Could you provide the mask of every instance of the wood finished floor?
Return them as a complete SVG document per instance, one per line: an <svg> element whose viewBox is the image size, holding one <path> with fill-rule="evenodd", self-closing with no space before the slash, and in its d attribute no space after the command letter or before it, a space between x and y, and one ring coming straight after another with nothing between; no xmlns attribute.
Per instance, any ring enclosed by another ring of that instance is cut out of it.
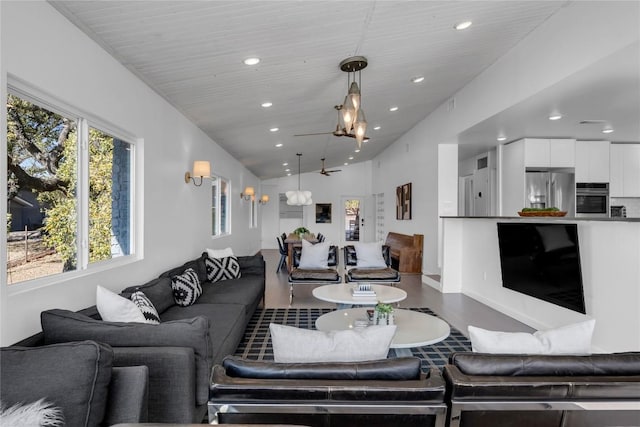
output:
<svg viewBox="0 0 640 427"><path fill-rule="evenodd" d="M401 282L396 286L406 291L408 295L407 299L400 303L400 307L428 307L460 331L466 336L468 324L487 329L516 332L533 332L532 328L462 294L443 294L428 285L421 283L421 275L403 275ZM295 285L294 290L294 297L291 306L289 302L289 286L287 282L287 273L284 269L279 272L276 271L280 255L277 249L265 249L261 251L266 261L266 284L265 307L270 308L281 308L290 307L299 308L318 307L335 308L334 304L315 299L312 295L313 285ZM341 266L338 271L343 271Z"/></svg>

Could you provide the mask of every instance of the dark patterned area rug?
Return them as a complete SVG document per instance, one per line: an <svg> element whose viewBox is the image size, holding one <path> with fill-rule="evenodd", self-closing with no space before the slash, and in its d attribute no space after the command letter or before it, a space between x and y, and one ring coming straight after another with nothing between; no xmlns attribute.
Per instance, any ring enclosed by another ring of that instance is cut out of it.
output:
<svg viewBox="0 0 640 427"><path fill-rule="evenodd" d="M334 310L323 308L280 308L276 309L266 308L255 312L247 327L245 335L236 352L236 356L252 360L273 360L273 353L269 330L269 323L274 323L308 329L315 329L315 320L320 316ZM471 351L471 342L456 329L451 326L451 332L448 338L436 344L411 349L414 356L421 358L423 372L432 367L442 368L447 362L450 352ZM437 315L427 308L410 308L413 310L438 317Z"/></svg>

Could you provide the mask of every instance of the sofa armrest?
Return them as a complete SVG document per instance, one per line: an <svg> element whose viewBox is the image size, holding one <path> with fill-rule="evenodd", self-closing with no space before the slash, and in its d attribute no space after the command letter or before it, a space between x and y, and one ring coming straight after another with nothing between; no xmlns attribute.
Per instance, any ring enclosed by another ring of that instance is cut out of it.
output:
<svg viewBox="0 0 640 427"><path fill-rule="evenodd" d="M175 423L190 423L202 421L197 419L195 395L196 387L196 369L194 352L192 348L184 347L114 347L114 366L129 366L144 365L148 368L149 376L148 411L148 420L152 422Z"/></svg>
<svg viewBox="0 0 640 427"><path fill-rule="evenodd" d="M137 423L146 422L148 418L148 370L147 366L131 366L129 367L113 367L112 372L107 407L104 421L105 425L112 425L120 423Z"/></svg>

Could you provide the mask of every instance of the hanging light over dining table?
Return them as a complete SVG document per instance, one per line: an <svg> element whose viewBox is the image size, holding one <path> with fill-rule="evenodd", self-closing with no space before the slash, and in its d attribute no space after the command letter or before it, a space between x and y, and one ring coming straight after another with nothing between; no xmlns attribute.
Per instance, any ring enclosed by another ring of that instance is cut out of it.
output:
<svg viewBox="0 0 640 427"><path fill-rule="evenodd" d="M300 163L302 154L297 152L298 160L298 189L285 192L287 199L287 205L296 206L307 206L313 204L312 197L312 192L305 190L301 190L300 182L301 170Z"/></svg>

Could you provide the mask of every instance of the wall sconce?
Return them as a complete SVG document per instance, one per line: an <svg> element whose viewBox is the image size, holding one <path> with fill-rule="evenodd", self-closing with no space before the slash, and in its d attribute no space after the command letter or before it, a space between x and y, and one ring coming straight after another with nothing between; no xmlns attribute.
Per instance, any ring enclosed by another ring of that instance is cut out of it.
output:
<svg viewBox="0 0 640 427"><path fill-rule="evenodd" d="M255 191L253 187L249 186L248 185L240 195L241 198L248 201L249 200L253 199L255 196Z"/></svg>
<svg viewBox="0 0 640 427"><path fill-rule="evenodd" d="M209 178L211 174L210 169L210 161L194 161L192 173L188 171L185 174L184 178L187 185L191 180L195 186L201 186L205 177ZM199 183L196 183L196 178L200 178Z"/></svg>
<svg viewBox="0 0 640 427"><path fill-rule="evenodd" d="M264 195L263 194L258 202L258 203L264 205L269 202L269 196L265 194Z"/></svg>

